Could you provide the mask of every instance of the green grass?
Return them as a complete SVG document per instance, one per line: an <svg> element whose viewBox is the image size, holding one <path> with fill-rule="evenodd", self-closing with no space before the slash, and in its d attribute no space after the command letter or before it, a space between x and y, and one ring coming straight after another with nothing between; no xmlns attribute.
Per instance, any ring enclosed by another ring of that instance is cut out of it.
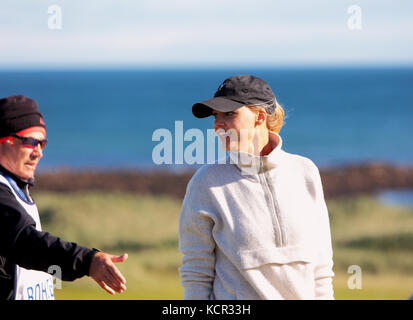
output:
<svg viewBox="0 0 413 320"><path fill-rule="evenodd" d="M105 299L150 300L177 300L182 299L183 292L177 270L179 258L176 253L169 249L165 250L149 250L140 253L130 252L128 260L122 264L116 265L120 270L127 280L127 290L121 294L109 295L98 286L94 281L87 277L71 282L62 282L62 290L55 290L56 299L84 299L101 300ZM163 262L159 263L160 259Z"/></svg>
<svg viewBox="0 0 413 320"><path fill-rule="evenodd" d="M394 273L389 273L373 274L366 272L363 270L362 274L361 289L351 289L348 284L351 274L343 273L336 273L333 281L333 285L335 294L335 299L340 300L407 300L413 292L413 279L411 276Z"/></svg>
<svg viewBox="0 0 413 320"><path fill-rule="evenodd" d="M181 257L178 247L177 229L181 202L172 198L101 192L86 192L65 194L57 193L38 192L33 194L37 202L43 225L43 229L68 241L73 241L88 247L95 247L113 254L129 253L128 261L117 265L127 280L128 291L120 295L111 296L104 291L93 281L87 277L71 282L63 282L61 290L56 290L56 299L182 299L183 293L178 273ZM407 299L413 291L413 278L411 274L413 267L413 211L401 208L384 206L371 197L353 197L328 202L334 253L334 287L336 299ZM347 282L351 275L346 272L351 265L359 265L362 271L362 289L349 289Z"/></svg>
<svg viewBox="0 0 413 320"><path fill-rule="evenodd" d="M350 199L329 201L328 206L330 215L334 254L335 270L341 272L347 272L348 265L358 265L366 272L373 274L409 274L413 268L413 257L412 253L413 245L413 210L397 207L383 206L372 197L355 197Z"/></svg>

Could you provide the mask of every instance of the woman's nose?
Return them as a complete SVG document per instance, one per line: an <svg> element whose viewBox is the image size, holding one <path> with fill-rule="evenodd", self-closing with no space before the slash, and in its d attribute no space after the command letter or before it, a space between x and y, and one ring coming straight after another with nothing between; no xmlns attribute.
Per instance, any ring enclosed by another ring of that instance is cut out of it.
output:
<svg viewBox="0 0 413 320"><path fill-rule="evenodd" d="M222 117L218 115L215 117L214 124L214 128L222 128L224 125L224 121Z"/></svg>

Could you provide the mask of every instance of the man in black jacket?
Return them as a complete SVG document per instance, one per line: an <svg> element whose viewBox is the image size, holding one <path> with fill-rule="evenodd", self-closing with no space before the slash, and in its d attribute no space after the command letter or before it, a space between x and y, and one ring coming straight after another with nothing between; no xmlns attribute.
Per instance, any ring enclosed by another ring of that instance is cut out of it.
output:
<svg viewBox="0 0 413 320"><path fill-rule="evenodd" d="M30 196L29 189L33 185L35 169L43 154L43 149L47 143L46 136L46 127L35 101L29 98L19 95L0 99L0 300L10 299L54 299L53 282L48 270L59 268L62 280L71 281L87 275L94 279L104 290L111 294L120 293L126 290L125 279L113 263L127 260L127 254L116 256L105 253L95 249L89 249L72 242L66 242L42 230L36 205Z"/></svg>

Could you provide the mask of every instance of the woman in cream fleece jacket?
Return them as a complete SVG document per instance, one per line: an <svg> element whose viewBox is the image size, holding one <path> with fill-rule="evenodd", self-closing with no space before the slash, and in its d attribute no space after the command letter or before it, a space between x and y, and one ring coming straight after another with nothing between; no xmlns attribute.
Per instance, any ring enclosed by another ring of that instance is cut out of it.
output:
<svg viewBox="0 0 413 320"><path fill-rule="evenodd" d="M328 211L325 203L319 171L312 161L304 157L282 151L282 140L278 133L282 125L283 111L276 101L272 90L264 80L251 76L235 76L225 80L212 99L195 104L192 110L195 116L201 118L211 115L215 117L214 128L229 156L225 163L207 164L199 169L188 184L180 215L179 230L180 249L183 254L182 265L180 269L185 299L333 299L332 277L334 276Z"/></svg>

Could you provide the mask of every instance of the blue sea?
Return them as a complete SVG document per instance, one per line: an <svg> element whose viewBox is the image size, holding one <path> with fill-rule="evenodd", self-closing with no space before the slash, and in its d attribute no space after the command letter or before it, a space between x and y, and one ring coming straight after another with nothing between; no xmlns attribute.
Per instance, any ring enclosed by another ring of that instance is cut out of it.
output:
<svg viewBox="0 0 413 320"><path fill-rule="evenodd" d="M193 103L211 98L224 79L235 74L253 74L266 80L271 86L287 115L286 123L280 133L283 138L283 147L288 152L295 153L311 158L319 167L375 161L399 164L413 164L413 68L312 68L249 69L185 70L167 69L68 71L0 71L0 97L21 94L34 98L38 103L47 125L49 142L40 165L39 170L62 168L84 169L93 168L105 169L124 168L157 168L152 159L152 150L161 142L152 140L153 133L160 128L168 129L173 135L176 121L182 121L184 132L195 127L206 133L213 125L213 118L197 119L192 116L191 109ZM187 168L186 163L169 167L176 168ZM183 147L190 145L191 141L184 141Z"/></svg>
<svg viewBox="0 0 413 320"><path fill-rule="evenodd" d="M388 205L392 206L396 205L399 206L413 209L413 189L406 189L404 190L384 190L377 195L378 200L382 203Z"/></svg>

